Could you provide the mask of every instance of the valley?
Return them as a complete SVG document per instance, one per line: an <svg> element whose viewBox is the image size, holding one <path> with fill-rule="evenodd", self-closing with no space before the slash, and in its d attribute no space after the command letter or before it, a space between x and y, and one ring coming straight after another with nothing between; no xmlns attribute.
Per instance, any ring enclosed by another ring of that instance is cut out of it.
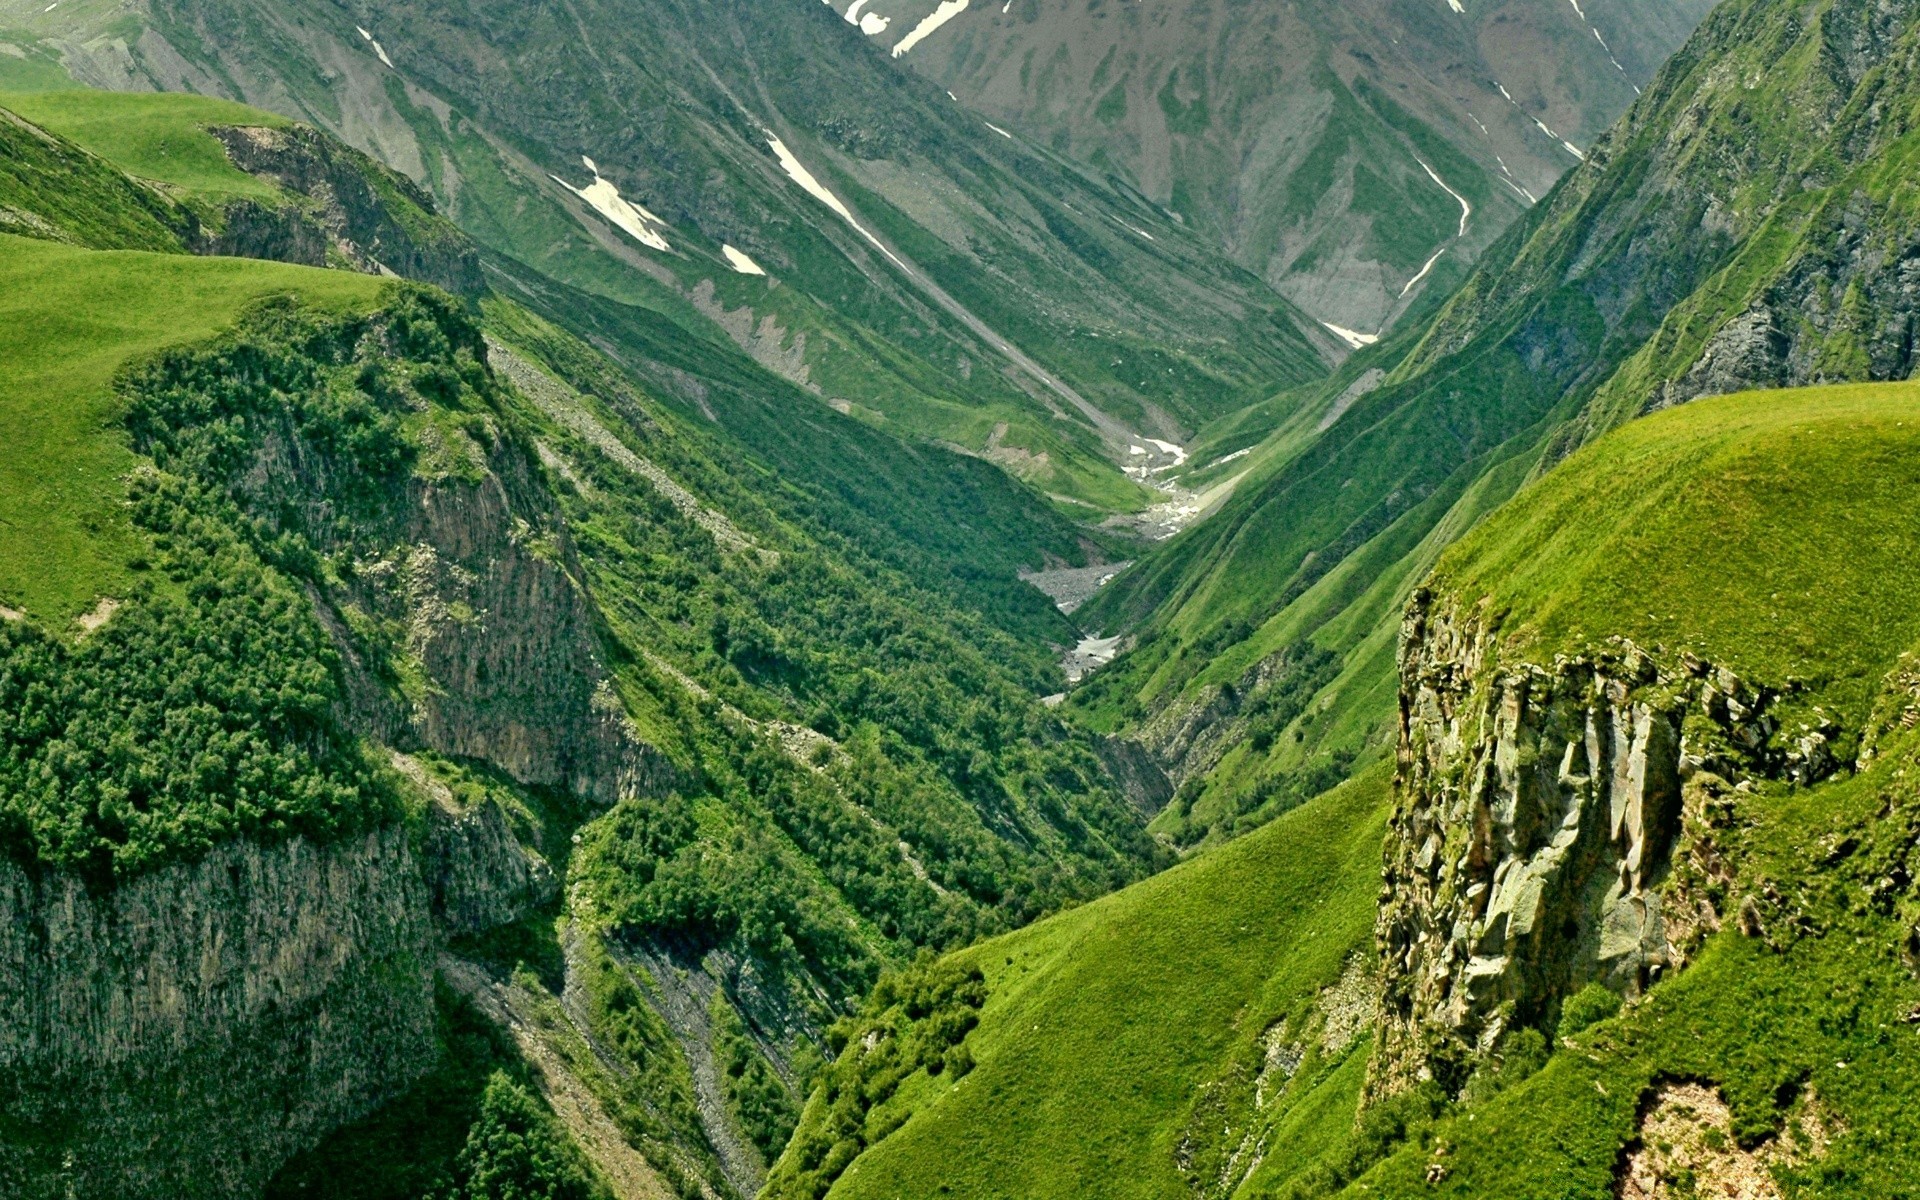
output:
<svg viewBox="0 0 1920 1200"><path fill-rule="evenodd" d="M0 1195L231 1200L884 1200L888 1198L1887 1197L1920 1194L1920 798L1915 797L1919 240L1908 182L1920 112L1920 7L1906 0L1372 1L859 0L349 3L344 0L0 0Z"/></svg>

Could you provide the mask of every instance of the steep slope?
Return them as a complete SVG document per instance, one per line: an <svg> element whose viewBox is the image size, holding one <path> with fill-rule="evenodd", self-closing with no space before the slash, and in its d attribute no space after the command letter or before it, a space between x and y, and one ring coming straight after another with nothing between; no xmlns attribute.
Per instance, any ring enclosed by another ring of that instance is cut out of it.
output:
<svg viewBox="0 0 1920 1200"><path fill-rule="evenodd" d="M1450 1195L1662 1194L1689 1173L1708 1187L1740 1170L1777 1179L1772 1195L1897 1195L1915 1186L1911 1103L1920 1049L1909 1026L1919 996L1910 933L1915 907L1911 648L1919 630L1902 598L1909 590L1916 389L1892 385L1748 394L1708 400L1628 426L1569 459L1450 552L1410 612L1401 683L1406 733L1380 929L1381 953L1402 969L1386 986L1375 1088L1390 1092L1422 1077L1458 1090L1489 1051L1586 1022L1576 997L1625 992L1629 1008L1555 1057L1538 1078L1466 1121L1454 1117L1370 1177L1373 1190L1402 1195L1419 1179ZM1456 713L1456 741L1433 736Z"/></svg>
<svg viewBox="0 0 1920 1200"><path fill-rule="evenodd" d="M1382 874L1370 852L1384 763L1239 841L1111 898L954 957L980 970L985 1001L940 1070L895 1079L865 1120L865 1149L827 1190L808 1186L795 1157L834 1109L817 1093L770 1195L1007 1194L1184 1196L1661 1196L1701 1192L1777 1196L1900 1196L1915 1187L1920 967L1912 940L1920 817L1913 794L1915 587L1920 388L1900 383L1714 397L1628 425L1567 459L1451 548L1409 606L1400 650L1400 731ZM849 1028L848 1060L877 1059L890 1036L910 1046L948 1020L936 1011L926 1023ZM1315 892L1309 912L1264 909L1299 873ZM1379 901L1375 939L1352 928Z"/></svg>
<svg viewBox="0 0 1920 1200"><path fill-rule="evenodd" d="M839 0L834 6L917 69L1009 129L1112 171L1220 245L1319 319L1362 335L1376 335L1425 293L1444 294L1515 216L1543 196L1629 105L1711 5L1697 0L1571 5L1552 0L1475 4L1398 0L1354 4L1244 5L1155 2L1114 6L1098 0L1033 0L956 6L927 0Z"/></svg>
<svg viewBox="0 0 1920 1200"><path fill-rule="evenodd" d="M0 1174L10 1195L345 1194L414 1198L483 1169L493 1128L580 1146L577 1186L619 1194L751 1194L795 1117L797 1075L821 1029L915 946L950 947L1136 878L1161 858L1086 737L1061 726L1036 700L1057 678L1047 652L909 573L965 540L884 551L922 511L877 520L814 480L791 485L707 423L657 401L614 361L497 295L475 304L349 271L59 244L173 237L175 217L228 216L237 189L304 216L318 200L284 184L310 165L358 161L308 128L219 124L252 115L186 97L46 99L50 119L165 180L136 181L76 145L9 115L26 149L6 200L42 237L5 237L14 448L1 473L9 550L0 582L9 719L3 811L9 1012L0 1024ZM929 504L950 488L984 496L983 517L1018 522L1017 489L986 464L877 439L876 468L917 453ZM322 218L366 216L339 187ZM278 148L259 175L235 144ZM399 225L445 230L418 206Z"/></svg>
<svg viewBox="0 0 1920 1200"><path fill-rule="evenodd" d="M1290 396L1292 422L1249 456L1255 465L1218 516L1125 573L1081 617L1114 633L1139 622L1138 648L1085 696L1087 712L1103 727L1141 726L1181 776L1233 759L1208 794L1185 797L1182 839L1220 836L1332 754L1380 744L1391 713L1392 642L1401 599L1442 548L1524 481L1589 436L1641 412L1707 392L1824 380L1905 378L1913 368L1905 337L1915 304L1901 279L1916 234L1901 178L1912 147L1914 7L1763 0L1720 7L1582 166L1512 232L1427 326L1356 356L1330 382ZM1235 732L1263 729L1272 749L1235 753Z"/></svg>
<svg viewBox="0 0 1920 1200"><path fill-rule="evenodd" d="M0 103L41 130L69 140L146 185L144 204L161 204L177 237L161 248L404 275L471 297L483 290L478 255L469 240L437 213L431 199L401 176L302 125L239 104L199 97L125 95L67 88L45 93L0 94ZM107 241L24 227L16 232L118 246L142 244L117 234ZM47 179L30 189L29 210L58 204ZM88 212L103 208L97 197L82 202Z"/></svg>
<svg viewBox="0 0 1920 1200"><path fill-rule="evenodd" d="M569 289L508 260L493 261L504 291L561 313L659 395L689 416L720 424L815 523L918 583L956 595L1003 627L1036 642L1062 642L1072 629L1040 595L1017 579L1022 570L1087 553L1081 533L1028 489L1013 485L986 463L909 442L816 404L804 390L760 368L732 347L697 341L660 314ZM30 216L70 210L91 222L128 209L138 221L150 210L167 230L16 229L91 245L161 247L397 272L477 296L480 253L405 179L308 128L245 106L177 94L146 95L72 90L4 97L39 120L38 146L57 128L147 183L133 187L80 152L53 163L21 142L9 168L36 174L21 185L33 198L17 211ZM111 201L94 189L117 186L125 192ZM974 514L966 523L948 519L957 510Z"/></svg>
<svg viewBox="0 0 1920 1200"><path fill-rule="evenodd" d="M829 1089L814 1096L767 1197L858 1196L926 1195L1120 1198L1218 1194L1217 1171L1239 1180L1259 1162L1267 1133L1333 1150L1344 1141L1364 1074L1373 994L1365 963L1389 773L1377 768L1248 838L1104 899L952 956L951 965L980 972L986 999L963 1043L967 1069L912 1074L889 1097L865 1088L871 1108L848 1132ZM853 1093L878 1073L861 1065L862 1030L855 1027L833 1083ZM1248 1134L1239 1109L1257 1088L1268 1128Z"/></svg>
<svg viewBox="0 0 1920 1200"><path fill-rule="evenodd" d="M936 89L905 74L825 9L794 3L743 14L668 1L564 14L519 6L385 11L380 22L326 0L165 0L98 11L19 11L17 21L40 34L77 77L118 87L156 87L228 95L309 120L369 150L418 181L482 244L572 288L665 315L686 336L735 347L822 401L911 437L943 441L991 458L1045 490L1106 511L1140 508L1153 494L1127 473L1172 459L1147 438L1178 442L1252 389L1316 377L1342 347L1257 280L1136 196L1041 149L1003 139Z"/></svg>

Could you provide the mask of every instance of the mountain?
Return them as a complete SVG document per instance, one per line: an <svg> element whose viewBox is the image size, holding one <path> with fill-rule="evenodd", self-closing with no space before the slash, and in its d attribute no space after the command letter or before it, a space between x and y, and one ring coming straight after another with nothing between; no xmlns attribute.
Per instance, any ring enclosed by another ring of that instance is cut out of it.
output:
<svg viewBox="0 0 1920 1200"><path fill-rule="evenodd" d="M1920 1193L1920 890L1920 712L1912 204L1920 4L1875 0L1734 0L1712 13L1583 161L1482 254L1470 276L1352 354L1130 184L980 118L901 66L981 15L957 0L900 36L885 10L443 6L391 12L198 1L18 11L1 55L0 209L0 1099L0 1195L246 1198L1117 1196L1887 1197ZM1116 355L1008 333L1102 313L1175 363L1162 390ZM1021 577L1065 565L1091 599L1069 617ZM1058 439L1044 468L1003 452L1018 418ZM858 347L867 400L824 386ZM1061 281L1068 245L1105 263L1076 288ZM738 326L721 283L761 298ZM735 200L767 221L722 225Z"/></svg>
<svg viewBox="0 0 1920 1200"><path fill-rule="evenodd" d="M1375 337L1426 296L1444 296L1506 227L1547 192L1622 113L1712 5L1701 0L1464 3L1438 0L1371 0L1356 4L1108 3L1104 0L1022 0L968 5L930 0L831 0L834 7L896 56L1008 130L1113 173L1178 221L1203 234L1318 319L1355 337Z"/></svg>
<svg viewBox="0 0 1920 1200"><path fill-rule="evenodd" d="M1915 1189L1920 957L1912 940L1920 802L1915 793L1912 574L1920 387L1908 383L1753 392L1702 400L1628 424L1566 459L1450 549L1409 605L1399 649L1397 766L1379 763L1251 834L1126 891L952 957L952 969L977 971L981 1003L942 1069L888 1073L878 1046L921 1044L944 1020L869 1009L773 1177L770 1196L1447 1196L1904 1195ZM855 1156L808 1175L809 1130L835 1127L836 1088L875 1099ZM1384 865L1367 851L1385 815Z"/></svg>
<svg viewBox="0 0 1920 1200"><path fill-rule="evenodd" d="M235 99L314 123L403 172L497 259L493 271L531 270L588 298L520 296L579 333L591 319L665 327L673 339L732 347L825 405L909 439L949 444L999 463L1083 518L1136 510L1160 498L1139 474L1178 457L1166 449L1263 388L1319 377L1345 346L1242 268L1130 190L1040 146L1006 139L936 88L907 75L824 7L793 3L746 9L662 0L570 12L484 3L368 12L329 0L135 0L114 6L20 9L13 61L42 74L55 61L80 81L118 89L192 91Z"/></svg>
<svg viewBox="0 0 1920 1200"><path fill-rule="evenodd" d="M485 286L483 254L400 177L305 124L204 98L65 91L8 98L0 183L6 309L0 481L1 906L4 910L0 1186L7 1194L424 1196L521 1168L566 1193L751 1195L791 1128L816 1040L889 969L1112 889L1165 861L1097 739L1063 725L1037 699L1060 685L1050 649L947 568L993 558L968 540L1072 530L1051 508L988 463L897 440L819 405L879 479L912 477L918 492L881 517L859 507L871 493L791 480L707 419L662 401L615 360ZM480 289L469 297L390 276L396 263ZM980 527L901 533L971 511Z"/></svg>
<svg viewBox="0 0 1920 1200"><path fill-rule="evenodd" d="M1081 693L1080 703L1097 728L1140 731L1187 787L1161 825L1184 844L1227 835L1315 790L1331 769L1392 740L1394 643L1403 602L1445 545L1573 447L1635 415L1701 395L1747 387L1907 378L1913 366L1905 334L1915 309L1902 272L1915 229L1900 200L1913 35L1910 10L1753 2L1722 5L1577 169L1484 259L1472 277L1427 323L1355 356L1329 381L1280 396L1281 429L1230 466L1217 462L1232 441L1196 447L1189 488L1240 470L1239 490L1214 518L1140 562L1075 616L1091 628L1130 633L1137 648Z"/></svg>

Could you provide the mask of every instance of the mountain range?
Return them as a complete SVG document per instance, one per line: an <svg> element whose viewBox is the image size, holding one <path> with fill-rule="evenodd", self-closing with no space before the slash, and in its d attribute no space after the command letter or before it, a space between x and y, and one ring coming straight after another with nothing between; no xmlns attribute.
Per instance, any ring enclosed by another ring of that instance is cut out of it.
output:
<svg viewBox="0 0 1920 1200"><path fill-rule="evenodd" d="M1920 8L1874 0L1734 0L1699 6L865 0L742 7L663 0L362 5L322 0L0 0L0 913L0 1192L25 1197L766 1197L1894 1196L1920 1193L1920 958L1914 589L1916 226L1906 181L1920 110Z"/></svg>
<svg viewBox="0 0 1920 1200"><path fill-rule="evenodd" d="M1576 165L1708 10L1704 3L1457 3L1417 0L1340 4L1109 3L1104 0L1029 0L956 6L931 0L833 1L891 53L1006 128L1089 163L1125 181L1349 340L1377 337L1426 296L1446 293L1505 228Z"/></svg>

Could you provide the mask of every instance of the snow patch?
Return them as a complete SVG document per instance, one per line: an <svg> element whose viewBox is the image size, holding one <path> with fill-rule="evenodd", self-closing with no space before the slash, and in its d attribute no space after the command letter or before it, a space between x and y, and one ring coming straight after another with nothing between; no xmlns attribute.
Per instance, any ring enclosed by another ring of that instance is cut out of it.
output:
<svg viewBox="0 0 1920 1200"><path fill-rule="evenodd" d="M1466 10L1459 0L1447 0L1448 4L1452 11L1458 14L1464 14Z"/></svg>
<svg viewBox="0 0 1920 1200"><path fill-rule="evenodd" d="M871 13L862 15L860 10L871 0L856 0L845 13L845 20L851 24L856 24L864 35L871 37L885 31L891 25L891 18Z"/></svg>
<svg viewBox="0 0 1920 1200"><path fill-rule="evenodd" d="M1399 294L1400 299L1406 297L1411 290L1425 278L1436 264L1439 258L1443 256L1447 248L1443 246L1425 263L1418 274L1408 281Z"/></svg>
<svg viewBox="0 0 1920 1200"><path fill-rule="evenodd" d="M1517 102L1513 98L1509 92L1496 79L1495 85L1503 97L1517 106Z"/></svg>
<svg viewBox="0 0 1920 1200"><path fill-rule="evenodd" d="M1566 140L1562 139L1561 144L1566 150L1578 160L1584 162L1586 157L1583 152Z"/></svg>
<svg viewBox="0 0 1920 1200"><path fill-rule="evenodd" d="M594 160L584 155L581 162L595 175L593 180L586 188L576 188L557 175L549 175L554 181L585 201L610 222L650 249L664 252L670 250L670 245L654 227L667 228L666 223L643 207L634 204L622 197L616 185L602 177Z"/></svg>
<svg viewBox="0 0 1920 1200"><path fill-rule="evenodd" d="M1465 197L1450 187L1435 171L1428 163L1416 157L1417 161L1433 181L1457 201L1461 205L1462 211L1459 223L1457 237L1465 237L1469 219L1472 211L1471 206Z"/></svg>
<svg viewBox="0 0 1920 1200"><path fill-rule="evenodd" d="M994 132L1005 138L1012 139L1012 135L1007 131L990 122L985 122L986 126Z"/></svg>
<svg viewBox="0 0 1920 1200"><path fill-rule="evenodd" d="M1158 241L1155 237L1146 231L1119 219L1111 214L1107 214L1116 223L1148 241Z"/></svg>
<svg viewBox="0 0 1920 1200"><path fill-rule="evenodd" d="M1356 350L1378 342L1378 335L1361 333L1330 322L1322 321L1322 325L1352 348ZM1230 459L1221 459L1222 463ZM1400 294L1405 296L1405 290Z"/></svg>
<svg viewBox="0 0 1920 1200"><path fill-rule="evenodd" d="M1254 452L1255 447L1250 446L1234 452L1217 459L1208 469L1226 464L1247 456Z"/></svg>
<svg viewBox="0 0 1920 1200"><path fill-rule="evenodd" d="M356 30L375 52L381 61L390 69L396 69L392 61L382 46L374 37L370 31L363 27L356 26Z"/></svg>
<svg viewBox="0 0 1920 1200"><path fill-rule="evenodd" d="M948 22L968 8L970 0L942 0L935 10L925 18L904 38L892 48L891 55L896 58L903 56Z"/></svg>
<svg viewBox="0 0 1920 1200"><path fill-rule="evenodd" d="M724 256L735 271L745 275L763 276L767 273L751 257L729 244L723 244L722 249Z"/></svg>
<svg viewBox="0 0 1920 1200"><path fill-rule="evenodd" d="M898 258L856 219L852 212L801 163L778 137L769 135L769 144L775 153L783 170L791 180L843 219L857 232L903 271L907 269L904 263Z"/></svg>

